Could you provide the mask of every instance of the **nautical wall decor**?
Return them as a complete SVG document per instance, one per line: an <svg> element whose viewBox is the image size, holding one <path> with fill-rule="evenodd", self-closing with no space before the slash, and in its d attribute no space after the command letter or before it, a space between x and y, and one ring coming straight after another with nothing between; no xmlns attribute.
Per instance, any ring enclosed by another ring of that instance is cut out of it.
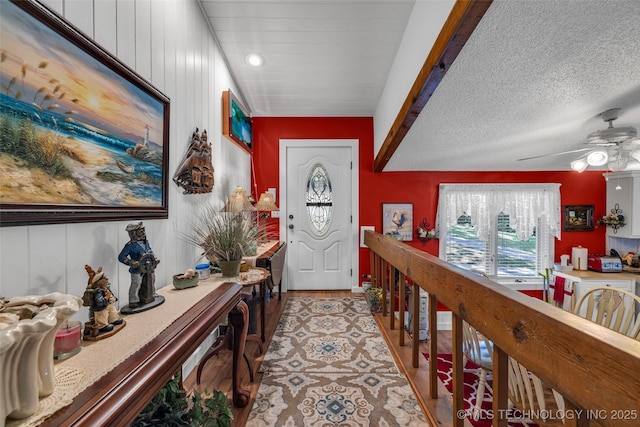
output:
<svg viewBox="0 0 640 427"><path fill-rule="evenodd" d="M173 177L173 181L180 187L184 189L184 194L193 194L208 193L212 191L214 183L214 168L212 162L212 148L210 143L208 142L207 131L203 129L202 134L198 134L198 127L194 132L186 153L179 165L176 172Z"/></svg>
<svg viewBox="0 0 640 427"><path fill-rule="evenodd" d="M130 219L163 219L169 217L167 204L169 132L169 99L147 81L45 6L34 0L3 1L0 10L0 37L2 41L0 111L0 128L3 132L0 157L7 166L3 171L3 196L0 202L0 226L125 220Z"/></svg>

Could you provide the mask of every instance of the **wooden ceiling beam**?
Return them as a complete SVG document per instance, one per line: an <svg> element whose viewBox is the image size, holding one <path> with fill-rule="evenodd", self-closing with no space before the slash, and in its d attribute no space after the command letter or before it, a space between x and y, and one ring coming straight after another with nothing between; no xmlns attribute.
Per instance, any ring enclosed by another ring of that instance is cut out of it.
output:
<svg viewBox="0 0 640 427"><path fill-rule="evenodd" d="M491 4L493 0L457 0L441 31L423 65L392 126L387 135L379 152L374 161L373 172L381 172L392 156L430 98L471 35Z"/></svg>

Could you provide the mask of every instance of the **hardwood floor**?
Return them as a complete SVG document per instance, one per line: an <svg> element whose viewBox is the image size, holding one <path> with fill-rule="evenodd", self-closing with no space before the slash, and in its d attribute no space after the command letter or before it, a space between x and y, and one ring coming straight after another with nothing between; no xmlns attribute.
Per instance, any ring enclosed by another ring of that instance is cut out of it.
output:
<svg viewBox="0 0 640 427"><path fill-rule="evenodd" d="M232 363L230 351L223 351L218 355L208 361L203 370L201 384L197 387L195 370L183 380L184 388L189 391L196 389L200 391L216 389L225 392L231 403L232 390L231 377ZM360 296L364 298L363 294L355 294L348 291L290 291L282 294L281 302L275 294L266 304L266 343L264 347L266 351L287 301L290 296L303 297L341 297ZM245 426L263 376L257 371L264 356L259 354L259 349L257 343L249 341L247 345L247 350L250 357L255 356L253 364L255 374L254 383L249 383L249 373L245 363L241 363L241 380L243 384L250 392L250 402L245 408L237 408L231 405L234 416L233 426ZM451 353L451 337L449 331L439 332L438 339L439 353ZM407 375L414 375L419 382L424 381L424 377L419 371ZM421 343L421 352L428 352L426 341ZM418 385L420 390L429 390ZM422 368L422 372L427 370Z"/></svg>

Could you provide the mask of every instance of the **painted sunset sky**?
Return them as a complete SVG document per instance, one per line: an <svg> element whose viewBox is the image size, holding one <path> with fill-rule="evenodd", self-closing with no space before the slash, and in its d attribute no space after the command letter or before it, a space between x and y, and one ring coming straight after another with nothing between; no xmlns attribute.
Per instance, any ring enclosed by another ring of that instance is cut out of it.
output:
<svg viewBox="0 0 640 427"><path fill-rule="evenodd" d="M37 104L67 115L77 121L140 144L143 140L146 126L149 126L150 140L162 147L163 115L163 104L138 88L59 34L12 3L3 1L0 22L0 49L2 56L0 67L0 77L3 93L15 98L17 90L21 92L20 101Z"/></svg>

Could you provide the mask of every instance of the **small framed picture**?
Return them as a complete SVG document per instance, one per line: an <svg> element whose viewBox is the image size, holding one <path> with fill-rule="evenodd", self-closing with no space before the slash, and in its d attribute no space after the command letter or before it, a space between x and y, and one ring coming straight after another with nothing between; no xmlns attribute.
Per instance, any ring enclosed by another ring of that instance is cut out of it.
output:
<svg viewBox="0 0 640 427"><path fill-rule="evenodd" d="M400 241L413 241L413 205L410 203L404 203L398 204L386 203L382 205L382 230L383 234L393 237Z"/></svg>
<svg viewBox="0 0 640 427"><path fill-rule="evenodd" d="M594 231L594 205L563 205L563 231Z"/></svg>

